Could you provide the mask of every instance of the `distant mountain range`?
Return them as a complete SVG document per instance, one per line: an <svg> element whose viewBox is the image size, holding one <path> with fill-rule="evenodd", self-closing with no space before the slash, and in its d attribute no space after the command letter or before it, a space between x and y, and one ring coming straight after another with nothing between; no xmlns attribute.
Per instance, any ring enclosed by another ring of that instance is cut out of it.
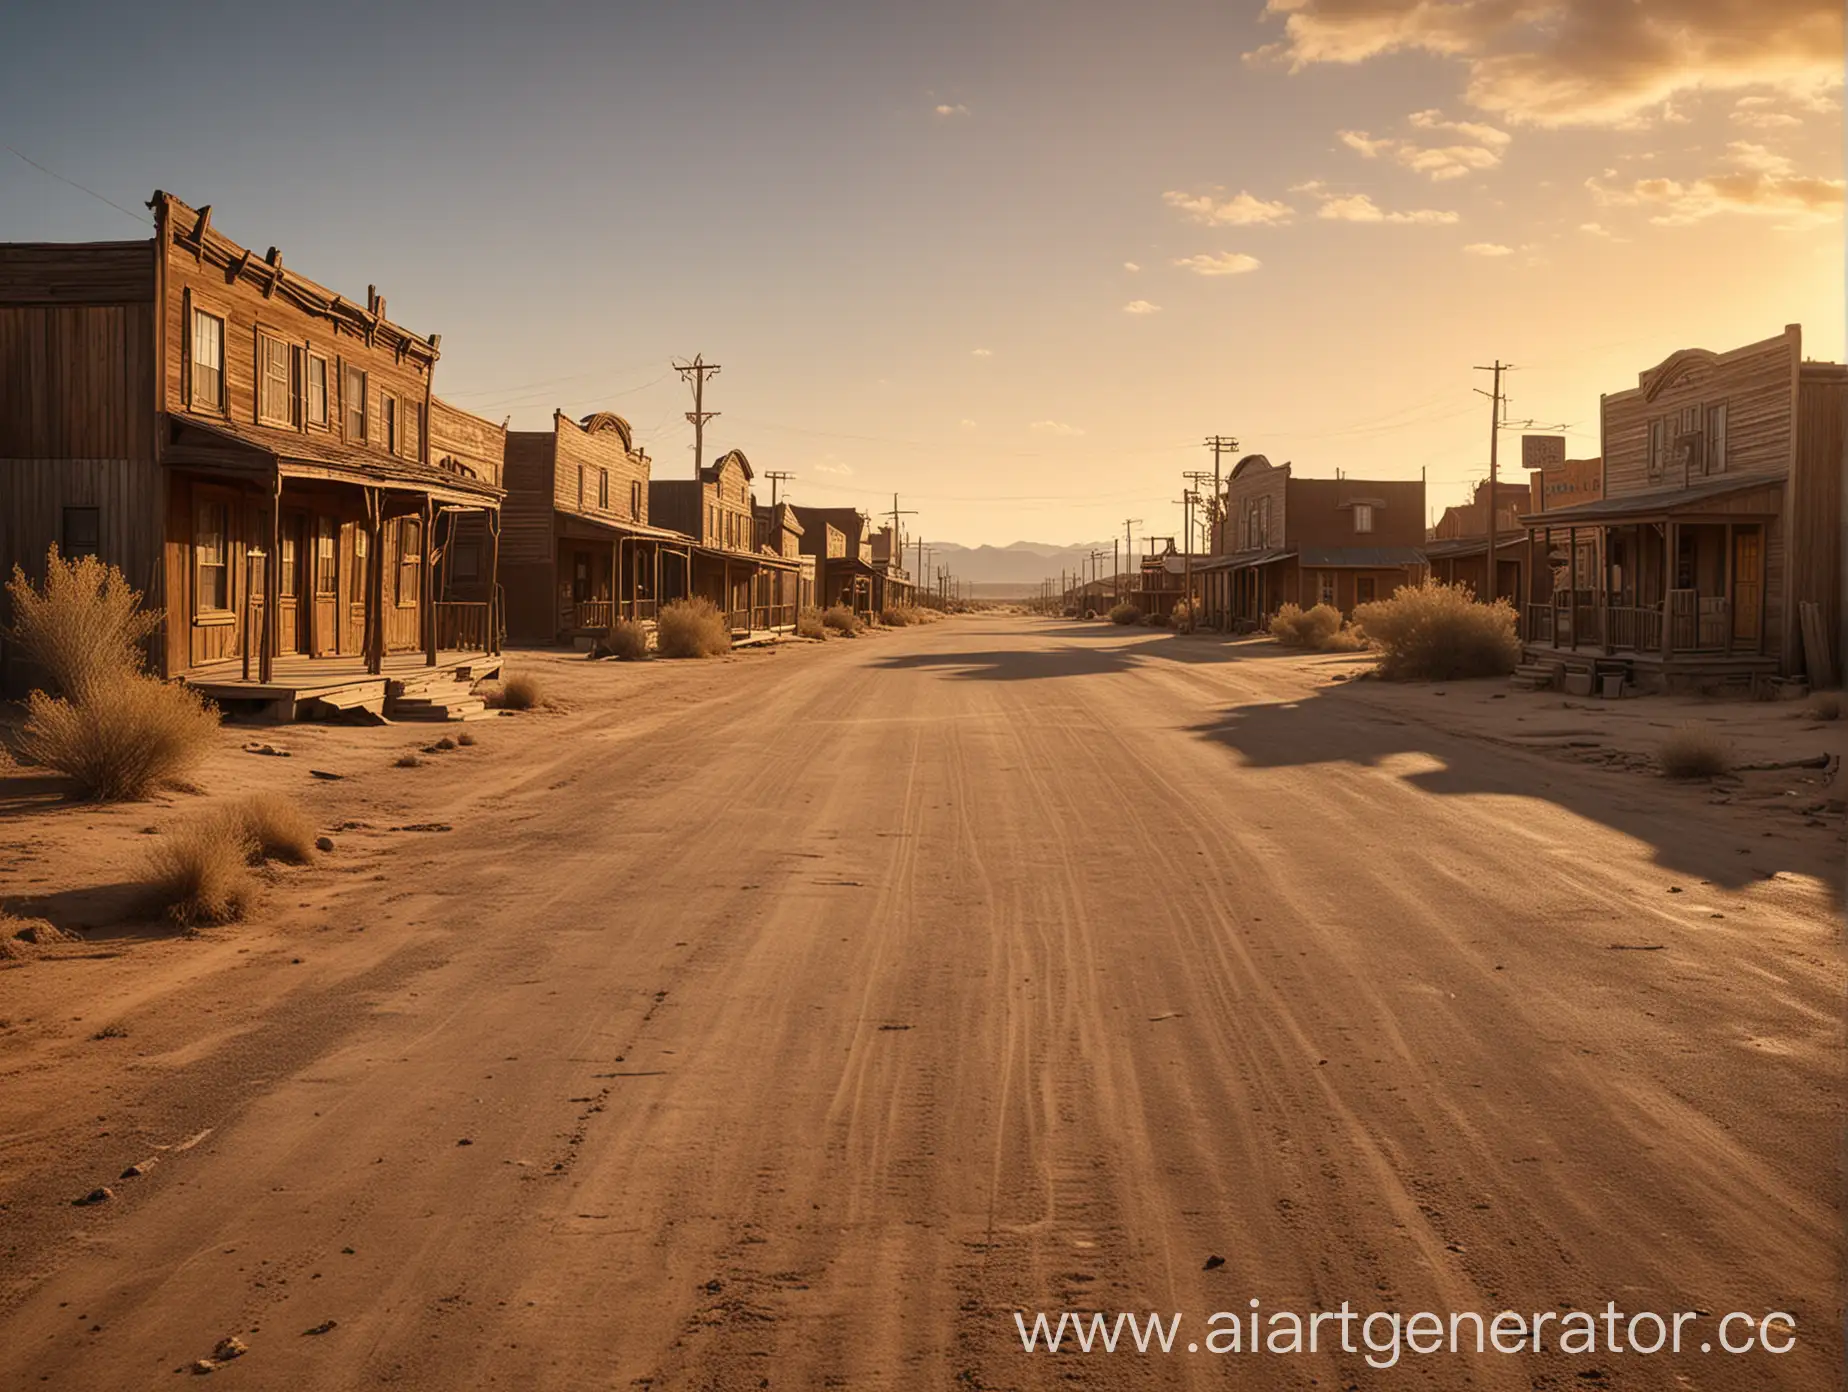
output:
<svg viewBox="0 0 1848 1392"><path fill-rule="evenodd" d="M977 587L975 593L987 597L1030 593L1048 576L1056 583L1062 572L1085 573L1091 551L1101 552L1104 557L1095 573L1107 577L1112 563L1112 542L1106 541L1064 545L1020 541L1004 546L985 545L972 548L953 543L926 541L926 548L934 554L931 565L947 567L954 575ZM1125 572L1133 567L1122 561L1123 542L1118 538L1115 555Z"/></svg>

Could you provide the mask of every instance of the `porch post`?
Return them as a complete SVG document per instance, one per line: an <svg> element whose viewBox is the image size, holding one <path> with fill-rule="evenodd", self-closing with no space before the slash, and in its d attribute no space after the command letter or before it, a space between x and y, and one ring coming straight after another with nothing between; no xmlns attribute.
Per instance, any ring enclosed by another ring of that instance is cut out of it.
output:
<svg viewBox="0 0 1848 1392"><path fill-rule="evenodd" d="M382 490L368 487L366 493L368 546L367 573L365 580L365 632L366 666L369 675L381 674L384 648L382 521Z"/></svg>
<svg viewBox="0 0 1848 1392"><path fill-rule="evenodd" d="M438 645L437 618L434 601L434 563L433 534L435 517L433 497L425 492L422 505L420 535L422 554L420 569L420 601L426 665L434 667L437 663Z"/></svg>
<svg viewBox="0 0 1848 1392"><path fill-rule="evenodd" d="M611 629L621 617L621 551L622 539L620 532L613 538L610 563L610 581L612 616Z"/></svg>
<svg viewBox="0 0 1848 1392"><path fill-rule="evenodd" d="M488 631L485 637L485 649L491 656L500 653L500 635L502 624L500 587L498 581L498 558L501 516L499 506L483 509L489 533L489 562L487 619Z"/></svg>
<svg viewBox="0 0 1848 1392"><path fill-rule="evenodd" d="M264 628L260 664L260 682L267 684L272 681L274 656L279 646L280 634L280 567L278 563L281 536L280 507L282 482L279 465L274 475L270 512L270 544L264 567Z"/></svg>
<svg viewBox="0 0 1848 1392"><path fill-rule="evenodd" d="M1678 558L1679 524L1671 519L1666 522L1664 530L1663 585L1663 618L1662 655L1665 660L1670 657L1674 649L1674 588L1675 568Z"/></svg>
<svg viewBox="0 0 1848 1392"><path fill-rule="evenodd" d="M1570 526L1568 530L1568 600L1570 616L1571 638L1571 649L1576 651L1579 644L1579 634L1577 588L1577 559L1576 526Z"/></svg>

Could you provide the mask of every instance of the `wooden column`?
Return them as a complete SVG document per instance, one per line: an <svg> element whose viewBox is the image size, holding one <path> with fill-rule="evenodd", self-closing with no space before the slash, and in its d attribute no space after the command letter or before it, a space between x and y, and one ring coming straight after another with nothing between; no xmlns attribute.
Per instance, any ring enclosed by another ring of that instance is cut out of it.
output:
<svg viewBox="0 0 1848 1392"><path fill-rule="evenodd" d="M1567 565L1568 577L1568 608L1570 616L1571 646L1575 652L1579 643L1579 634L1577 588L1577 557L1576 526L1568 527L1568 560Z"/></svg>
<svg viewBox="0 0 1848 1392"><path fill-rule="evenodd" d="M1725 621L1723 647L1728 655L1732 652L1734 640L1735 575L1734 570L1734 523L1730 521L1725 525L1724 546L1724 578L1723 589L1725 608Z"/></svg>
<svg viewBox="0 0 1848 1392"><path fill-rule="evenodd" d="M500 653L500 636L503 625L502 600L498 578L498 562L501 516L499 506L484 509L489 534L488 599L487 619L488 629L485 639L486 651L493 656Z"/></svg>
<svg viewBox="0 0 1848 1392"><path fill-rule="evenodd" d="M1670 657L1674 649L1674 616L1673 602L1675 571L1678 558L1679 524L1671 519L1664 526L1664 553L1662 577L1662 655L1665 660Z"/></svg>
<svg viewBox="0 0 1848 1392"><path fill-rule="evenodd" d="M365 492L368 551L364 593L366 670L371 675L381 675L384 646L383 581L383 507L381 490L368 487Z"/></svg>
<svg viewBox="0 0 1848 1392"><path fill-rule="evenodd" d="M420 603L426 666L437 665L438 644L437 621L434 599L434 532L435 510L433 497L426 492L423 499L421 515L420 540L422 555L420 567Z"/></svg>

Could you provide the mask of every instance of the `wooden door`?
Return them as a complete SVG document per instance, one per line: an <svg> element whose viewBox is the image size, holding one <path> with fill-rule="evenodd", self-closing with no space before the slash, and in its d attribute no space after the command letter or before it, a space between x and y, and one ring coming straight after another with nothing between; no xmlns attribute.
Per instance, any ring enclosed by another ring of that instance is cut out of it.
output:
<svg viewBox="0 0 1848 1392"><path fill-rule="evenodd" d="M296 513L284 513L279 532L279 553L278 654L289 655L303 651L303 607L301 603L303 555L304 517Z"/></svg>
<svg viewBox="0 0 1848 1392"><path fill-rule="evenodd" d="M1758 646L1761 634L1760 618L1763 592L1762 551L1762 531L1738 531L1734 537L1732 627L1734 643Z"/></svg>
<svg viewBox="0 0 1848 1392"><path fill-rule="evenodd" d="M341 652L340 621L341 569L339 547L339 522L333 517L322 513L314 518L311 575L313 596L310 650L315 656L333 655Z"/></svg>

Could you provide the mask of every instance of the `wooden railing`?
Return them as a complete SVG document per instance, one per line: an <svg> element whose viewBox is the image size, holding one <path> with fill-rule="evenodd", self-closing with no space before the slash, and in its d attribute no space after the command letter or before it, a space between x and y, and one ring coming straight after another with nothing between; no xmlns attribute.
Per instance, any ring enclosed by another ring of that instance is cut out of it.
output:
<svg viewBox="0 0 1848 1392"><path fill-rule="evenodd" d="M797 605L752 605L727 611L727 622L734 632L766 631L781 628L793 627L796 621Z"/></svg>
<svg viewBox="0 0 1848 1392"><path fill-rule="evenodd" d="M1555 639L1555 610L1551 603L1530 603L1526 604L1526 639L1531 642L1552 644Z"/></svg>
<svg viewBox="0 0 1848 1392"><path fill-rule="evenodd" d="M1629 606L1610 606L1609 611L1609 644L1614 649L1643 652L1659 652L1661 648L1662 618L1660 611L1652 608Z"/></svg>
<svg viewBox="0 0 1848 1392"><path fill-rule="evenodd" d="M490 605L486 602L441 601L434 605L437 647L444 650L482 652L490 651Z"/></svg>
<svg viewBox="0 0 1848 1392"><path fill-rule="evenodd" d="M622 602L621 607L624 617L638 621L652 621L658 617L658 601L651 598L635 599Z"/></svg>
<svg viewBox="0 0 1848 1392"><path fill-rule="evenodd" d="M575 602L575 627L581 630L606 630L613 624L615 617L615 605L609 600L588 600Z"/></svg>

